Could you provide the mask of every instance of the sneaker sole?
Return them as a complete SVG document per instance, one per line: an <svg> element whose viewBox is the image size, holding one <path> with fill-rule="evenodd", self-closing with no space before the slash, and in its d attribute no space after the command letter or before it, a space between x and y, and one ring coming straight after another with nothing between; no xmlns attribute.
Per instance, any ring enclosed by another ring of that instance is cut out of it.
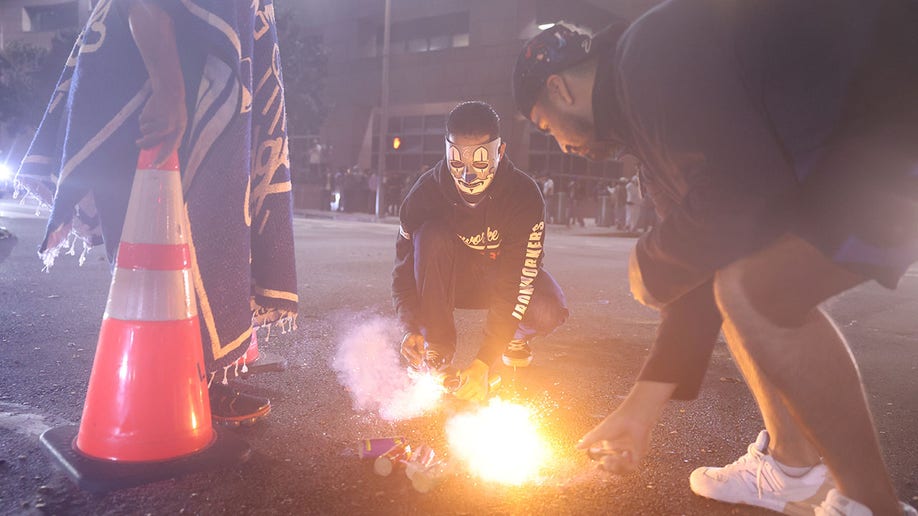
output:
<svg viewBox="0 0 918 516"><path fill-rule="evenodd" d="M695 486L690 476L690 486L691 490L695 495L723 503L752 506L766 509L791 516L812 516L817 508L826 497L828 493L835 485L831 483L824 483L815 494L806 499L798 501L783 501L775 499L759 499L754 501L750 500L732 499L728 497L719 498L709 494L704 494L700 492L701 486ZM691 475L694 476L695 472Z"/></svg>
<svg viewBox="0 0 918 516"><path fill-rule="evenodd" d="M502 361L504 365L511 367L528 367L531 363L533 358L534 357L530 356L524 359L516 359L506 356L502 356Z"/></svg>
<svg viewBox="0 0 918 516"><path fill-rule="evenodd" d="M241 417L236 417L232 418L213 416L212 414L212 422L223 427L236 428L243 426L248 427L252 426L269 415L271 411L271 407L269 405L265 410L252 414Z"/></svg>

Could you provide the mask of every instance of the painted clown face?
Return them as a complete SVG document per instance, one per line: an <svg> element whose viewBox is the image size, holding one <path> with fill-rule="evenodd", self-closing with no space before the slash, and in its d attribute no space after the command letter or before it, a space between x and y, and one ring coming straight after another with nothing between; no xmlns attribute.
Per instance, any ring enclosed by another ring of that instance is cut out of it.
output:
<svg viewBox="0 0 918 516"><path fill-rule="evenodd" d="M470 145L464 145L452 142L448 136L446 140L447 164L459 192L471 196L477 196L483 193L492 182L501 157L501 139L497 137L486 143Z"/></svg>

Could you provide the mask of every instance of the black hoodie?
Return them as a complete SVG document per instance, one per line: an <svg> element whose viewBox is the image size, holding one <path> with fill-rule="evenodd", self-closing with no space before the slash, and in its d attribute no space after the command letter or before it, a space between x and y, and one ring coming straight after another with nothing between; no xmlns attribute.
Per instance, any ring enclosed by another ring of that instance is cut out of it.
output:
<svg viewBox="0 0 918 516"><path fill-rule="evenodd" d="M426 222L434 220L444 221L455 230L457 241L492 258L497 269L494 282L490 287L491 302L484 331L484 341L476 357L490 366L512 337L527 308L533 292L534 280L541 270L544 227L544 201L536 183L504 157L499 165L493 181L484 194L485 198L473 208L462 201L446 164L442 160L419 178L406 197L400 209L400 229L396 245L396 259L393 275L392 291L395 307L404 330L417 333L424 323L419 320L418 298L414 272L414 249L411 235Z"/></svg>

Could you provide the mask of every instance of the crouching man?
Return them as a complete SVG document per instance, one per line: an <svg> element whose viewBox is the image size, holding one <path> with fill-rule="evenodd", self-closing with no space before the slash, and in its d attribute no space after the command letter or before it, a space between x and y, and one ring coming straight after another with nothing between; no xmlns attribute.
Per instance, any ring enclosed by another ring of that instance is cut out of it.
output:
<svg viewBox="0 0 918 516"><path fill-rule="evenodd" d="M475 101L458 104L448 116L444 159L418 179L401 206L392 289L394 302L404 333L400 351L412 365L440 369L450 365L455 351L456 331L453 313L455 308L488 310L482 343L473 363L459 372L460 386L455 393L460 399L483 400L487 396L489 371L500 354L505 365L525 368L532 361L531 338L549 333L565 321L569 313L560 287L542 267L544 232L544 202L536 182L515 167L505 155L506 145L500 138L499 116L488 104Z"/></svg>

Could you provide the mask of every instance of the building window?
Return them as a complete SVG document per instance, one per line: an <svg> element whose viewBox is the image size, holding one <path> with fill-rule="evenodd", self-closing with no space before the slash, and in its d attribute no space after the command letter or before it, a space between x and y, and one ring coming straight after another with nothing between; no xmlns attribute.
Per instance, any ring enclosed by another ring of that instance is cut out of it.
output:
<svg viewBox="0 0 918 516"><path fill-rule="evenodd" d="M388 122L386 144L386 173L407 174L416 174L421 167L430 167L441 159L445 152L444 136L446 115L409 115L405 116L390 116ZM373 142L371 164L374 170L378 162L378 124L373 123ZM397 138L398 144L394 144Z"/></svg>
<svg viewBox="0 0 918 516"><path fill-rule="evenodd" d="M469 47L469 32L464 32L466 33L454 34L452 38L452 45L454 48L465 47Z"/></svg>
<svg viewBox="0 0 918 516"><path fill-rule="evenodd" d="M469 12L462 12L443 15L400 21L392 24L390 35L390 53L395 54L428 52L469 46ZM361 26L361 40L357 43L363 56L374 57L380 55L383 45L383 27L375 22L364 21ZM375 31L367 28L376 27Z"/></svg>
<svg viewBox="0 0 918 516"><path fill-rule="evenodd" d="M37 32L54 31L79 27L79 6L77 1L48 5L29 6L23 7L22 16L22 28L23 32Z"/></svg>

